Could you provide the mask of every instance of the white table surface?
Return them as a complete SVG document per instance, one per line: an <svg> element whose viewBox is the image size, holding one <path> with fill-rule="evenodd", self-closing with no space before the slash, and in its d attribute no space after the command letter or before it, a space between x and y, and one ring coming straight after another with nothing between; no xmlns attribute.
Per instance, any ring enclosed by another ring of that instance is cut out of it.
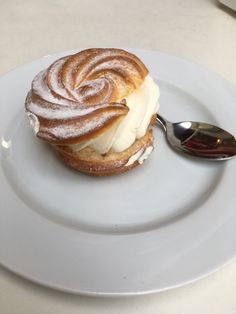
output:
<svg viewBox="0 0 236 314"><path fill-rule="evenodd" d="M0 0L0 75L12 69L17 66L50 53L83 47L113 46L152 49L170 53L185 58L219 73L225 78L236 85L236 13L222 6L218 6L215 0L131 0L127 1L117 0L43 0L39 1L31 0ZM72 314L76 313L93 314L133 313L138 314L145 313L176 314L193 313L236 314L236 261L208 277L188 286L167 292L151 295L138 297L114 299L82 297L51 290L29 282L11 273L0 267L0 314L34 314L41 313Z"/></svg>

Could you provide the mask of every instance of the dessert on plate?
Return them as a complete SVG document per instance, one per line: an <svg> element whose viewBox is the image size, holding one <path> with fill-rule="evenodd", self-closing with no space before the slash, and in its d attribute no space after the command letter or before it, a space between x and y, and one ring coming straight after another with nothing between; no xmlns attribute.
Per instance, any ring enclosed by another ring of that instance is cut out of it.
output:
<svg viewBox="0 0 236 314"><path fill-rule="evenodd" d="M69 166L87 174L99 176L109 175L127 171L143 163L153 150L153 136L152 129L158 108L159 89L141 60L133 54L121 49L109 48L94 48L81 51L73 55L66 56L56 61L46 69L37 74L33 81L25 102L26 113L37 137L51 144L62 160Z"/></svg>

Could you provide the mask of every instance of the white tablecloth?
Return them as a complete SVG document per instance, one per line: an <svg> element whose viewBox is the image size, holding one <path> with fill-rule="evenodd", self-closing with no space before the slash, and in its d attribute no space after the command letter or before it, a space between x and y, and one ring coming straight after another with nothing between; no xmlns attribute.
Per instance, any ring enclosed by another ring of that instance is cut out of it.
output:
<svg viewBox="0 0 236 314"><path fill-rule="evenodd" d="M0 0L0 75L17 66L50 53L78 48L105 46L133 47L158 50L186 58L219 73L230 81L236 84L236 13L219 5L213 0L131 0L127 1L117 0L69 0L44 0L40 1L30 0ZM0 314L40 314L44 313L69 314L80 313L89 314L140 313L185 314L193 313L236 314L236 261L216 273L191 285L168 292L140 297L115 299L82 297L55 291L38 286L14 275L0 267Z"/></svg>

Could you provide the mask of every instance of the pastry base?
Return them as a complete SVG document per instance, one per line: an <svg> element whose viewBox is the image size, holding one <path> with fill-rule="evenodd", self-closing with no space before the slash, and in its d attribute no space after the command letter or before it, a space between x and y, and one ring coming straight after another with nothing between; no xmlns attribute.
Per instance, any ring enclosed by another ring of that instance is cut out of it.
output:
<svg viewBox="0 0 236 314"><path fill-rule="evenodd" d="M151 129L149 129L144 137L135 141L133 145L124 151L120 153L113 152L111 151L104 155L100 154L90 147L86 147L80 151L74 151L70 146L52 145L61 159L65 162L66 165L86 174L94 176L105 176L122 173L127 171L141 164L136 160L130 165L126 166L126 165L131 157L141 150L145 151L144 150L148 147L153 147L153 134Z"/></svg>

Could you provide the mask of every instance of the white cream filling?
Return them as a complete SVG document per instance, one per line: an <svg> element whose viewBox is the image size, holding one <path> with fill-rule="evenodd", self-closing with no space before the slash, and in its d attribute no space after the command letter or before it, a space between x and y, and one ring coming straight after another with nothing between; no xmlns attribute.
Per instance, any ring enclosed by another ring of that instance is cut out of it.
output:
<svg viewBox="0 0 236 314"><path fill-rule="evenodd" d="M137 153L130 157L128 161L125 165L125 166L129 166L133 164L136 161L138 161L140 165L141 164L146 160L153 150L153 147L151 146L147 147L146 149L142 149L137 152Z"/></svg>
<svg viewBox="0 0 236 314"><path fill-rule="evenodd" d="M149 156L152 152L153 151L153 147L151 146L150 146L146 148L143 153L138 160L139 164L142 164Z"/></svg>
<svg viewBox="0 0 236 314"><path fill-rule="evenodd" d="M92 147L98 152L102 154L107 153L111 149L115 152L121 152L127 149L134 143L136 139L143 137L146 133L148 127L152 116L156 113L159 107L158 99L159 97L159 89L157 85L152 78L148 75L145 79L142 85L136 90L128 96L126 98L127 106L129 107L129 111L125 118L121 121L116 124L102 135L95 139L76 145L72 145L74 150L78 151L88 146Z"/></svg>
<svg viewBox="0 0 236 314"><path fill-rule="evenodd" d="M30 125L33 129L35 134L37 134L39 130L40 125L39 122L39 121L36 115L32 114L34 113L27 112L26 114L27 114Z"/></svg>
<svg viewBox="0 0 236 314"><path fill-rule="evenodd" d="M125 117L119 124L115 126L95 141L92 146L95 150L101 153L105 153L111 149L116 152L121 152L125 150L131 146L136 140L144 136L147 130L151 118L157 111L159 106L158 102L159 94L159 88L150 76L148 75L145 79L143 84L126 98L127 105L130 109L128 113Z"/></svg>

